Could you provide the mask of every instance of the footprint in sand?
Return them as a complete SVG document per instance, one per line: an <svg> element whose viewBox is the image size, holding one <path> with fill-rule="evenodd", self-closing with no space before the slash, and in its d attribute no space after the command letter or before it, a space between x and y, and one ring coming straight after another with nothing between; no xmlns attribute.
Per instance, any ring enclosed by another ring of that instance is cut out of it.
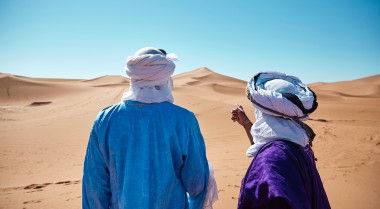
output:
<svg viewBox="0 0 380 209"><path fill-rule="evenodd" d="M59 184L70 185L71 183L71 181L61 181L54 184Z"/></svg>
<svg viewBox="0 0 380 209"><path fill-rule="evenodd" d="M27 193L29 193L39 191L43 191L43 187L44 188L49 185L53 184L54 183L45 183L41 184L33 184L23 187L23 189L28 190L33 190ZM82 181L78 180L76 181L61 181L54 184L60 185L67 185L78 184Z"/></svg>
<svg viewBox="0 0 380 209"><path fill-rule="evenodd" d="M63 185L61 184L65 185L78 184L82 181L78 180L76 181L61 181L54 184L60 184Z"/></svg>
<svg viewBox="0 0 380 209"><path fill-rule="evenodd" d="M28 190L29 189L40 189L46 187L46 186L52 184L50 183L45 183L43 184L32 184L25 187L23 188Z"/></svg>
<svg viewBox="0 0 380 209"><path fill-rule="evenodd" d="M33 102L28 105L29 106L36 106L47 105L53 102L49 101L39 101L37 102Z"/></svg>
<svg viewBox="0 0 380 209"><path fill-rule="evenodd" d="M23 204L38 203L42 202L42 201L40 198L39 200L35 200L27 201L23 202Z"/></svg>

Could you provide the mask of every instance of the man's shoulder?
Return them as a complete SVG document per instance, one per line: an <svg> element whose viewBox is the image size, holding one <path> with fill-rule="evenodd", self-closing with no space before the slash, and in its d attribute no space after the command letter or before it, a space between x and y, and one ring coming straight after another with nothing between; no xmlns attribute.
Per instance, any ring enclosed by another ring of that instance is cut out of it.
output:
<svg viewBox="0 0 380 209"><path fill-rule="evenodd" d="M175 104L168 102L164 102L157 104L162 108L163 108L172 113L171 115L183 118L195 118L195 114L191 111L185 108ZM116 114L112 114L126 108L126 106L124 102L120 102L106 107L101 110L98 114L97 119L100 120L104 119L108 117L112 117L110 116Z"/></svg>
<svg viewBox="0 0 380 209"><path fill-rule="evenodd" d="M159 103L159 105L163 106L168 109L177 113L187 114L189 115L193 115L195 114L191 111L185 108L175 104L168 102L161 102L163 103ZM101 110L100 113L107 113L114 110L121 109L125 107L124 102L120 102L106 107Z"/></svg>
<svg viewBox="0 0 380 209"><path fill-rule="evenodd" d="M114 109L119 108L122 104L122 102L118 102L120 103L116 103L106 107L101 110L100 112L108 112Z"/></svg>
<svg viewBox="0 0 380 209"><path fill-rule="evenodd" d="M102 119L114 111L120 108L122 104L122 102L120 102L115 104L114 104L106 107L99 111L97 118L97 120Z"/></svg>
<svg viewBox="0 0 380 209"><path fill-rule="evenodd" d="M165 101L165 105L172 111L173 111L173 113L184 115L188 115L189 117L193 117L194 115L195 114L191 111L185 108L172 103L166 102Z"/></svg>

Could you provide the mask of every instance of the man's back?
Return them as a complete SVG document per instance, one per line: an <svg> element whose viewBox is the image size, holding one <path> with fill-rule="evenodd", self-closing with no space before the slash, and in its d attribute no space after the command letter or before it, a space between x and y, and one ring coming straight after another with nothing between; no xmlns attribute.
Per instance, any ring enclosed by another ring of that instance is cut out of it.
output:
<svg viewBox="0 0 380 209"><path fill-rule="evenodd" d="M108 208L108 204L112 208L132 208L136 209L143 208L189 208L186 192L190 194L190 208L202 208L209 173L206 157L204 141L194 114L182 108L167 102L147 104L133 101L125 101L107 108L100 112L94 124L91 134L85 161L83 184L83 208Z"/></svg>

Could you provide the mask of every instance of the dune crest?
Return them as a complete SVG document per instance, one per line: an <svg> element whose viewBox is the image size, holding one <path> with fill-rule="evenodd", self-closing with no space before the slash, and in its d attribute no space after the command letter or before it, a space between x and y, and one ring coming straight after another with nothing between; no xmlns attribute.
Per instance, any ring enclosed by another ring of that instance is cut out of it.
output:
<svg viewBox="0 0 380 209"><path fill-rule="evenodd" d="M308 85L313 89L315 88L316 90L321 92L321 95L334 95L338 97L352 97L375 98L380 98L380 75L376 75L368 77L350 81L345 81L330 83L323 83L321 82Z"/></svg>
<svg viewBox="0 0 380 209"><path fill-rule="evenodd" d="M38 78L31 78L6 74L0 74L0 104L3 106L26 106L24 105L35 106L33 103L48 101L53 103L70 102L70 97L75 95L79 98L82 94L87 95L91 92L96 91L93 87L116 87L125 88L129 86L129 79L121 76L111 75L113 76L104 76L88 80L78 79L60 79Z"/></svg>
<svg viewBox="0 0 380 209"><path fill-rule="evenodd" d="M245 85L245 81L219 74L205 67L203 67L192 71L174 76L173 80L174 80L176 85L183 86L199 86L213 84L230 85L228 86L234 87L239 86L240 88L242 84Z"/></svg>
<svg viewBox="0 0 380 209"><path fill-rule="evenodd" d="M130 81L126 77L113 75L109 75L107 76L103 76L96 78L87 80L83 80L82 82L94 87L110 87L116 85L129 85Z"/></svg>

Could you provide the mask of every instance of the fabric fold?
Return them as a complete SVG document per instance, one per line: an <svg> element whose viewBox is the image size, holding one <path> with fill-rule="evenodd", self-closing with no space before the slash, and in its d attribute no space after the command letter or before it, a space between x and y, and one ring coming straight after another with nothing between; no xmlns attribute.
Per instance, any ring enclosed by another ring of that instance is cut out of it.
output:
<svg viewBox="0 0 380 209"><path fill-rule="evenodd" d="M218 190L216 182L214 175L214 170L210 162L208 162L209 168L209 178L208 182L207 191L204 202L203 209L213 209L213 205L218 199Z"/></svg>

